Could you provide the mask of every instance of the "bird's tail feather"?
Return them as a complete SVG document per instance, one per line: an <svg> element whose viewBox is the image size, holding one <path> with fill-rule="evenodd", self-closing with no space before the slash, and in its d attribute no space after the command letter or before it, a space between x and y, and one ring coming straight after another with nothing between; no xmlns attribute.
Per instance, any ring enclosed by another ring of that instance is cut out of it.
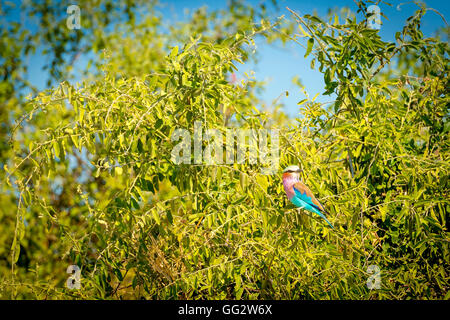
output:
<svg viewBox="0 0 450 320"><path fill-rule="evenodd" d="M324 215L320 212L318 213L317 213L320 217L324 219L332 229L336 229L334 227Z"/></svg>

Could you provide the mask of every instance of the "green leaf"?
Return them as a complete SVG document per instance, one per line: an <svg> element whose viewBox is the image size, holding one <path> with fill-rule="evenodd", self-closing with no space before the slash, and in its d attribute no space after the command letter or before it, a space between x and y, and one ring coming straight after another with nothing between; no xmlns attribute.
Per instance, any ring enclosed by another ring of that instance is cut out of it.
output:
<svg viewBox="0 0 450 320"><path fill-rule="evenodd" d="M123 174L123 168L118 166L119 167L115 167L115 175L119 176Z"/></svg>
<svg viewBox="0 0 450 320"><path fill-rule="evenodd" d="M60 145L56 139L54 142L53 140L53 147L55 155L58 158L60 158Z"/></svg>
<svg viewBox="0 0 450 320"><path fill-rule="evenodd" d="M173 58L177 56L178 52L178 46L174 46L176 47L173 47L169 55L169 58L173 59Z"/></svg>
<svg viewBox="0 0 450 320"><path fill-rule="evenodd" d="M307 48L306 52L304 56L306 58L311 52L313 47L314 41L314 39L313 38L309 38L307 44Z"/></svg>
<svg viewBox="0 0 450 320"><path fill-rule="evenodd" d="M301 105L305 103L305 102L309 100L306 98L304 99L303 99L297 103L297 105Z"/></svg>
<svg viewBox="0 0 450 320"><path fill-rule="evenodd" d="M302 33L305 37L311 37L311 35L304 30L301 24L299 24L298 27Z"/></svg>
<svg viewBox="0 0 450 320"><path fill-rule="evenodd" d="M159 213L157 209L152 209L151 212L153 217L158 225L161 223Z"/></svg>
<svg viewBox="0 0 450 320"><path fill-rule="evenodd" d="M173 218L172 214L170 210L166 210L168 211L166 212L168 220L171 225L173 224Z"/></svg>

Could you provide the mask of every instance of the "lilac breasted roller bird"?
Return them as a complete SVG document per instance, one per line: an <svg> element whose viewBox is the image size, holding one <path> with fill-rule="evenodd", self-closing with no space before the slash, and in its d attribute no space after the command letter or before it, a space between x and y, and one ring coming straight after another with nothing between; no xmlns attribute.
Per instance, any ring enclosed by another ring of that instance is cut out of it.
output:
<svg viewBox="0 0 450 320"><path fill-rule="evenodd" d="M293 165L287 167L283 172L282 178L283 182L284 189L288 198L295 206L305 209L318 215L322 218L334 229L333 225L330 223L323 213L327 213L324 208L322 204L316 199L310 190L305 184L301 182L299 178L299 174L301 171L298 166Z"/></svg>

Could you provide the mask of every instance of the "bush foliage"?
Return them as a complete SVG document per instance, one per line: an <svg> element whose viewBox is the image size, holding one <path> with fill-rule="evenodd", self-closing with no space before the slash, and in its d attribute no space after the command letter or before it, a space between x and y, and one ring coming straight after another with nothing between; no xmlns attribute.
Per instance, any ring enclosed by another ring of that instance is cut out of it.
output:
<svg viewBox="0 0 450 320"><path fill-rule="evenodd" d="M393 43L381 40L378 31L367 27L367 3L357 2L359 20L354 13L343 17L336 12L325 18L292 12L274 22L263 18L268 14L265 5L257 8L232 1L227 11L213 12L199 9L190 20L165 28L153 4L137 4L135 8L124 2L124 10L109 10L119 21L110 32L87 25L75 37L69 30L24 36L17 58L41 36L55 55L50 68L56 76L71 75L63 56L81 50L81 53L94 52L93 71L86 72L86 80L76 85L64 80L25 101L19 88L25 86L4 59L1 69L8 74L0 92L2 103L10 112L2 113L11 142L3 148L0 160L6 170L2 174L0 221L0 295L2 298L72 299L448 299L449 279L448 43L437 38L425 38L419 28L423 14L437 14L422 5L397 33ZM299 102L300 116L290 120L279 108L265 107L257 96L263 84L249 77L240 83L229 81L230 74L254 56L254 40L296 42L312 57L311 67L323 73L324 93L334 100L326 104L309 97ZM170 153L176 144L171 138L175 129L193 130L194 121L200 121L205 129L279 129L280 167L276 175L262 175L259 164L173 164ZM289 205L281 184L281 168L298 163L303 170L302 178L329 211L329 218L336 228L334 231L308 213ZM96 26L110 26L112 17L105 12L117 5L86 2ZM81 268L81 289L71 290L66 287L67 267L76 263ZM371 275L367 267L377 265L381 271L381 289L371 291L366 284ZM47 22L64 25L66 19L34 5L36 16L50 15ZM1 29L9 42L21 29ZM142 20L134 16L137 8L149 6Z"/></svg>

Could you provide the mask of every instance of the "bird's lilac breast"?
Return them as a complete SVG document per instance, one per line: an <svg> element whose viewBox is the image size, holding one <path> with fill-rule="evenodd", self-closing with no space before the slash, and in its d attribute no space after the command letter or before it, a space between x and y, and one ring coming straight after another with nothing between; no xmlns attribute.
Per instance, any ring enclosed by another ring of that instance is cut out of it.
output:
<svg viewBox="0 0 450 320"><path fill-rule="evenodd" d="M284 189L289 200L290 200L295 196L295 192L293 186L295 183L299 181L297 177L290 175L285 175L287 176L283 176L283 183Z"/></svg>

